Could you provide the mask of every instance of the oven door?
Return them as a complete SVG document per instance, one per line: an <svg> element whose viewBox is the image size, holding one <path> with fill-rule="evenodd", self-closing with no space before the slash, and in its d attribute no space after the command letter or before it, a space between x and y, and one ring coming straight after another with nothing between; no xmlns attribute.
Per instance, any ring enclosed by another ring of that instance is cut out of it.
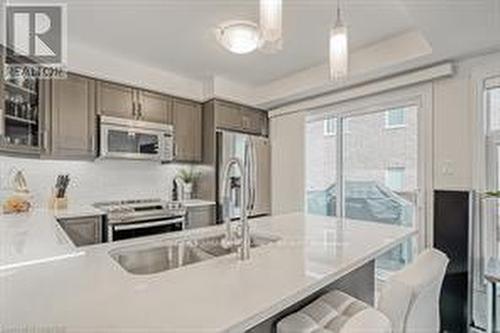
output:
<svg viewBox="0 0 500 333"><path fill-rule="evenodd" d="M158 234L184 230L185 226L185 217L177 217L173 218L143 222L119 224L110 224L108 227L107 242L133 238L149 236Z"/></svg>
<svg viewBox="0 0 500 333"><path fill-rule="evenodd" d="M160 131L147 129L130 127L108 124L101 124L100 153L100 157L105 158L135 159L146 160L161 160L164 150L164 133Z"/></svg>

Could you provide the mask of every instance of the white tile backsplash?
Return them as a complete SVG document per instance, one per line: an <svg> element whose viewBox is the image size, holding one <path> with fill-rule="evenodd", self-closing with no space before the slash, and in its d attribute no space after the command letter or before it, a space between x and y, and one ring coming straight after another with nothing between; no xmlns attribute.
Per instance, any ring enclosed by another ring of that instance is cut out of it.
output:
<svg viewBox="0 0 500 333"><path fill-rule="evenodd" d="M185 165L171 164L160 165L159 163L143 161L111 160L98 160L94 162L74 161L62 161L29 159L0 156L0 197L2 201L5 196L12 191L11 179L15 170L23 170L36 205L43 207L47 205L58 174L70 174L71 182L68 191L69 204L91 204L98 201L147 198L170 198L173 178L182 167L190 167ZM200 166L196 168L202 171Z"/></svg>

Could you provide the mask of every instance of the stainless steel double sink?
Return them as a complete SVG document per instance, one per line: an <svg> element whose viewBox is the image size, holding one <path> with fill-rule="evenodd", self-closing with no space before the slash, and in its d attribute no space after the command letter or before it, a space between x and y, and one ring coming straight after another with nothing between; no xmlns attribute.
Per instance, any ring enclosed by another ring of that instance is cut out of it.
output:
<svg viewBox="0 0 500 333"><path fill-rule="evenodd" d="M222 256L234 253L235 249L226 249L222 247L221 242L223 235L218 235L209 237L174 241L165 244L151 243L112 250L110 255L123 269L132 274L141 275L152 274L173 269ZM263 235L251 234L251 247L253 248L271 243L280 239L278 237Z"/></svg>

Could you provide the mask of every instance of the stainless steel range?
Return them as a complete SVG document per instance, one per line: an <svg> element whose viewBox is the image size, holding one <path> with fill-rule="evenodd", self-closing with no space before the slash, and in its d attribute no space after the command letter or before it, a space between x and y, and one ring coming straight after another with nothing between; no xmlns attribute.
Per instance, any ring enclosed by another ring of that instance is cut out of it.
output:
<svg viewBox="0 0 500 333"><path fill-rule="evenodd" d="M95 207L106 212L107 222L106 238L108 242L113 241L137 237L147 236L161 233L184 230L185 224L186 209L180 202L169 202L158 199L143 199L141 200L133 200L102 202L94 204Z"/></svg>

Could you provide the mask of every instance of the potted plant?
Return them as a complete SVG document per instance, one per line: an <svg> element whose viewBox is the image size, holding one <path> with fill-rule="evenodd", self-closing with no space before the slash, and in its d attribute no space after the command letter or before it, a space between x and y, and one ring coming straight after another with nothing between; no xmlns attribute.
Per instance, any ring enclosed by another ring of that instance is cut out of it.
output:
<svg viewBox="0 0 500 333"><path fill-rule="evenodd" d="M193 167L188 169L181 169L179 172L178 176L183 182L183 188L184 200L188 200L192 198L192 196L194 184L199 177L200 176L200 172L195 171Z"/></svg>
<svg viewBox="0 0 500 333"><path fill-rule="evenodd" d="M486 198L500 198L500 191L490 191L483 193L483 196Z"/></svg>

